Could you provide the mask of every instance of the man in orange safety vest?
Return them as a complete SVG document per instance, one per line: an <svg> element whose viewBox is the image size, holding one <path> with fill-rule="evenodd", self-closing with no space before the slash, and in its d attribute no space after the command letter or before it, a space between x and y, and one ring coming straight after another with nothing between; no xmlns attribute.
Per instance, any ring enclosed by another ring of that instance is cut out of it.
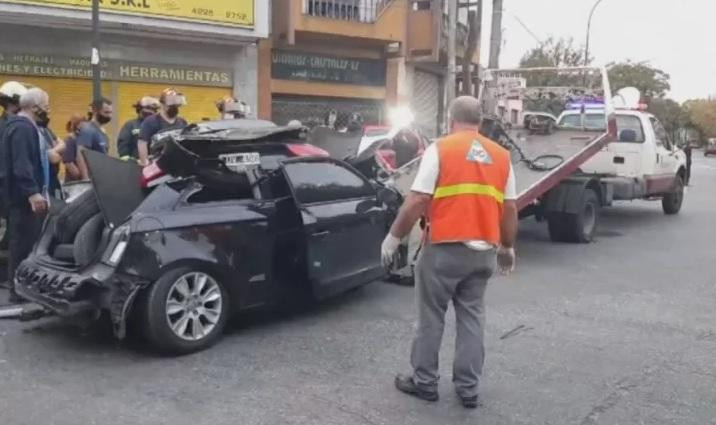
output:
<svg viewBox="0 0 716 425"><path fill-rule="evenodd" d="M484 359L484 295L488 280L497 268L504 275L514 270L515 259L514 244L517 232L517 214L515 181L509 151L478 133L480 120L479 103L473 96L463 96L455 99L449 107L450 134L429 147L424 154L414 183L382 247L383 263L390 263L400 243L422 215L429 220L428 234L415 270L418 317L417 330L411 353L412 374L396 376L395 385L401 391L428 401L438 401L438 358L444 327L444 317L451 299L456 313L456 347L452 378L457 393L466 409L478 406L478 385Z"/></svg>

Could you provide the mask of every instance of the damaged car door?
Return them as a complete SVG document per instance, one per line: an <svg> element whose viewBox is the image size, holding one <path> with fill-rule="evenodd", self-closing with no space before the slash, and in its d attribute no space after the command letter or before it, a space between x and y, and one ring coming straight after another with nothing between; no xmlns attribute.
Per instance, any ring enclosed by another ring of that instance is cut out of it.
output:
<svg viewBox="0 0 716 425"><path fill-rule="evenodd" d="M342 162L329 158L297 158L284 161L282 167L303 220L306 243L307 272L315 298L322 299L385 276L380 257L380 244L387 230L388 212L386 207L378 201L376 191L367 179Z"/></svg>

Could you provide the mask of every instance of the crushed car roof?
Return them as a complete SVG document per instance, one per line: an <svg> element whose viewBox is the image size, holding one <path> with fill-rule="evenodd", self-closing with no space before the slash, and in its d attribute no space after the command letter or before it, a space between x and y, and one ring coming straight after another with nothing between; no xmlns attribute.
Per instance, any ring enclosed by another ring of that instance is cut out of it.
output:
<svg viewBox="0 0 716 425"><path fill-rule="evenodd" d="M232 119L234 120L210 121L202 122L188 126L176 135L176 139L179 141L183 139L204 139L233 141L252 140L257 140L267 138L282 137L299 139L305 131L302 127L288 126L279 126L270 121L251 119Z"/></svg>

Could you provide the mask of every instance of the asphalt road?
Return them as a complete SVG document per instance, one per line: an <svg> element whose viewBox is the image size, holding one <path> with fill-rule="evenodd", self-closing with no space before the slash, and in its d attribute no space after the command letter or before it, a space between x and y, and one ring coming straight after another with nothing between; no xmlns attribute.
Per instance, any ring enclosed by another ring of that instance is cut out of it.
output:
<svg viewBox="0 0 716 425"><path fill-rule="evenodd" d="M454 332L451 312L442 354L441 400L433 405L398 394L392 383L395 372L406 371L414 316L412 289L377 282L313 310L290 314L264 314L241 318L216 348L181 358L158 358L135 341L119 344L96 333L87 334L54 318L35 323L0 322L0 424L103 424L194 424L579 424L716 424L716 281L714 268L716 235L716 158L706 160L695 152L694 179L680 216L664 217L659 202L633 202L604 211L598 240L590 245L551 244L543 226L530 221L523 223L519 246L518 271L512 277L494 279L488 292L487 361L481 389L482 407L472 412L460 407L449 383Z"/></svg>

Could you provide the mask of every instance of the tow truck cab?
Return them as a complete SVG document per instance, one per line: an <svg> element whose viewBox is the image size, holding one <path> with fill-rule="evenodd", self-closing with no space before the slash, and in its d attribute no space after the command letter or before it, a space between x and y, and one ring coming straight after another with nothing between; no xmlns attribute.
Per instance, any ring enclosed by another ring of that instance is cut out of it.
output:
<svg viewBox="0 0 716 425"><path fill-rule="evenodd" d="M686 156L670 139L667 132L655 116L640 109L617 109L615 113L617 128L617 139L607 145L580 167L581 173L603 176L603 181L613 185L613 200L629 200L642 198L661 197L683 183L686 166ZM560 115L558 123L561 127L582 126L604 126L604 110L587 111L583 119L579 110L567 110Z"/></svg>

